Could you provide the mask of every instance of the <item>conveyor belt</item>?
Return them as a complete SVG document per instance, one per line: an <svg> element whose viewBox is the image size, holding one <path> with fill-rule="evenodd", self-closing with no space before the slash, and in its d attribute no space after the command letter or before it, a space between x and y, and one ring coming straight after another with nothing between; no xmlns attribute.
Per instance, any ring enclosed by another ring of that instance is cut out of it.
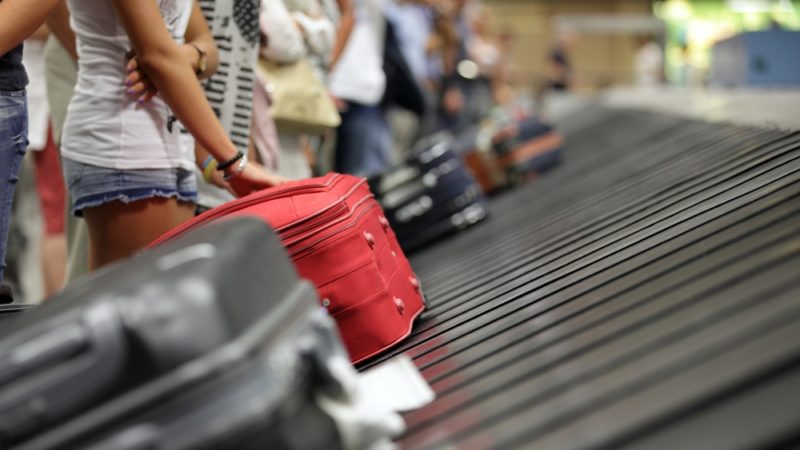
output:
<svg viewBox="0 0 800 450"><path fill-rule="evenodd" d="M414 255L412 260L425 285L430 307L410 340L370 365L402 352L411 356L439 397L432 405L407 415L409 430L398 443L404 448L683 448L722 449L781 447L800 443L800 133L707 123L639 111L592 110L564 125L568 150L566 163L547 177L492 201L490 221Z"/></svg>

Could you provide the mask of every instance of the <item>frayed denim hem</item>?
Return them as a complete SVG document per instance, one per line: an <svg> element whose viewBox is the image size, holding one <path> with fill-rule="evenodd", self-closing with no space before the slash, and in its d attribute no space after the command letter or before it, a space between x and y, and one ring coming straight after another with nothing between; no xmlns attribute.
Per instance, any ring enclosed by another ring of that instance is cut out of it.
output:
<svg viewBox="0 0 800 450"><path fill-rule="evenodd" d="M83 217L83 209L97 207L115 201L120 201L127 204L133 202L156 197L165 198L176 198L179 202L197 203L197 191L178 191L174 189L146 188L130 189L87 196L73 201L72 214L78 217Z"/></svg>

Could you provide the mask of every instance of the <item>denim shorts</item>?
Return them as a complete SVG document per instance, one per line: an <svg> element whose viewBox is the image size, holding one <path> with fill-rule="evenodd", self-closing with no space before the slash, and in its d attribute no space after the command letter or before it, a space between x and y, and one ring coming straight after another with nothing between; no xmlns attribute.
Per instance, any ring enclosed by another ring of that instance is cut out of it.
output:
<svg viewBox="0 0 800 450"><path fill-rule="evenodd" d="M127 203L155 197L174 198L183 202L195 203L197 199L197 183L195 172L180 168L158 169L117 169L100 167L64 158L62 160L65 181L72 199L72 213L77 216L82 216L83 209L100 206L115 201Z"/></svg>

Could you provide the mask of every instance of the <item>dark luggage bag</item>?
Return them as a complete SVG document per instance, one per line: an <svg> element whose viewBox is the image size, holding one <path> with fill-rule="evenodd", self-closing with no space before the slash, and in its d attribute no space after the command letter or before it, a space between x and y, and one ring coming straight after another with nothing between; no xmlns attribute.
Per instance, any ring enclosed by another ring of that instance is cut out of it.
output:
<svg viewBox="0 0 800 450"><path fill-rule="evenodd" d="M514 183L521 182L536 175L544 173L560 163L563 151L563 140L560 134L551 126L534 117L532 117L512 125L505 127L495 134L492 140L493 148L499 166L507 172L510 182Z"/></svg>
<svg viewBox="0 0 800 450"><path fill-rule="evenodd" d="M370 178L370 185L381 203L388 219L404 249L411 250L447 233L473 225L487 217L485 198L480 187L453 149L454 141L450 133L438 133L418 143L412 156L403 163L380 175Z"/></svg>
<svg viewBox="0 0 800 450"><path fill-rule="evenodd" d="M499 166L496 156L491 147L491 138L494 133L492 124L488 122L487 124L466 130L455 137L455 153L460 155L466 167L475 178L484 194L489 195L499 191L506 187L508 177L505 170Z"/></svg>
<svg viewBox="0 0 800 450"><path fill-rule="evenodd" d="M336 448L339 441L333 422L314 404L314 388L339 394L345 391L330 369L333 362L348 364L332 322L320 307L313 285L299 279L276 235L257 219L236 219L209 225L128 261L91 275L43 305L0 328L0 447L19 449L197 449Z"/></svg>

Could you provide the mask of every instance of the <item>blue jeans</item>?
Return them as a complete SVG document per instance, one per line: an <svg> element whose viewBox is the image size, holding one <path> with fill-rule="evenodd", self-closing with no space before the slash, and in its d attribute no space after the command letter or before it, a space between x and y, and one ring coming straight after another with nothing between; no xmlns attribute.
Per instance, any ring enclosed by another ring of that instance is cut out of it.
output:
<svg viewBox="0 0 800 450"><path fill-rule="evenodd" d="M0 91L0 282L2 282L6 256L7 242L14 193L22 162L28 143L27 135L28 131L27 103L25 90L21 91Z"/></svg>
<svg viewBox="0 0 800 450"><path fill-rule="evenodd" d="M391 132L384 112L379 106L365 106L353 103L348 103L348 108L342 115L342 122L337 131L337 142L335 159L337 172L367 177L383 172L391 164L392 141Z"/></svg>

